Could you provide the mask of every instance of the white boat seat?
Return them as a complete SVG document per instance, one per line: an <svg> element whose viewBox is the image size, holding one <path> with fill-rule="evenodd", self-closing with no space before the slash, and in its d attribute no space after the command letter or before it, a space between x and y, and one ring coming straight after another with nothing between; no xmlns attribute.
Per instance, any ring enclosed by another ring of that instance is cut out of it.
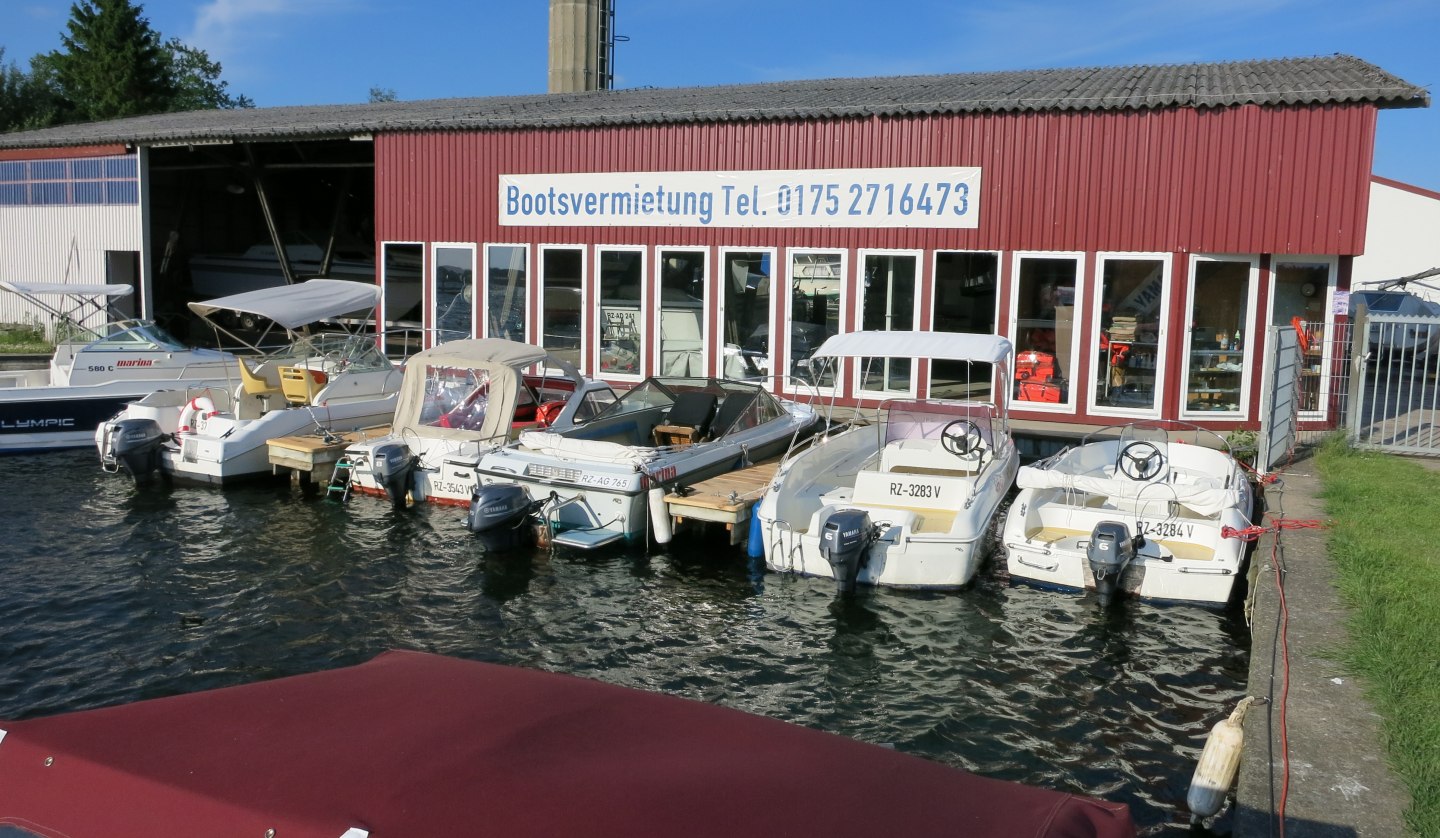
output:
<svg viewBox="0 0 1440 838"><path fill-rule="evenodd" d="M889 442L881 451L881 472L944 476L972 476L978 472L982 462L983 446L962 457L945 450L939 441L934 439L906 439Z"/></svg>

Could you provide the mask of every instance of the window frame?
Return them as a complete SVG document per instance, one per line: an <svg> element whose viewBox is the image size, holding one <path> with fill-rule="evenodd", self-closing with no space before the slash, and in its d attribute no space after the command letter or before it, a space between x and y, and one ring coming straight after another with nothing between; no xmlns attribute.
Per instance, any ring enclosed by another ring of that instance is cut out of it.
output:
<svg viewBox="0 0 1440 838"><path fill-rule="evenodd" d="M1172 290L1173 254L1158 252L1105 251L1095 254L1096 266L1090 295L1089 327L1094 338L1090 345L1097 348L1096 356L1090 359L1093 366L1098 360L1098 348L1100 335L1104 288L1104 270L1108 261L1159 261L1161 265L1161 296L1157 318L1157 345L1154 358L1153 403L1150 409L1111 406L1098 404L1098 373L1093 367L1085 384L1087 388L1087 409L1091 414L1136 419L1160 418L1169 384L1168 372L1168 339L1173 295Z"/></svg>
<svg viewBox="0 0 1440 838"><path fill-rule="evenodd" d="M1012 392L1005 394L1011 411L1032 411L1046 413L1073 415L1077 413L1079 401L1076 396L1076 373L1080 356L1080 331L1085 318L1086 278L1086 253L1079 251L1042 251L1024 250L1011 253L1007 324L1008 334L1015 347L1009 372L1009 386ZM1061 369L1069 383L1066 401L1055 403L1021 400L1016 392L1020 383L1017 375L1020 354L1027 350L1019 345L1019 320L1018 316L1022 265L1025 259L1069 260L1075 263L1074 311L1069 350L1072 369Z"/></svg>
<svg viewBox="0 0 1440 838"><path fill-rule="evenodd" d="M705 295L701 308L701 372L707 376L714 374L713 354L711 350L712 328L712 318L718 306L712 280L713 271L710 248L702 246L677 246L657 245L653 248L650 286L654 289L657 300L655 324L653 330L651 368L658 374L664 374L663 359L663 323L664 299L661 273L664 269L664 254L671 252L699 254L703 265L702 274L702 285Z"/></svg>
<svg viewBox="0 0 1440 838"><path fill-rule="evenodd" d="M865 293L860 284L864 282L863 272L866 259L871 256L910 257L914 264L914 275L912 295L911 330L919 329L921 307L922 289L925 278L924 249L911 249L872 248L856 250L854 280L853 331L859 331L863 329ZM850 372L852 392L856 394L856 399L913 399L917 397L921 362L929 359L911 359L910 385L907 391L889 390L872 391L863 389L863 359L855 358Z"/></svg>
<svg viewBox="0 0 1440 838"><path fill-rule="evenodd" d="M593 246L594 272L591 283L595 293L596 304L589 318L594 338L593 355L594 376L601 379L628 382L642 382L649 373L649 362L651 338L647 315L650 296L649 289L650 279L648 260L648 248L643 245L598 244ZM640 345L637 349L637 371L633 373L606 371L601 368L604 307L603 288L600 287L601 279L602 252L637 253L640 259L640 297L637 315L640 325ZM582 306L588 302L588 297L582 297Z"/></svg>

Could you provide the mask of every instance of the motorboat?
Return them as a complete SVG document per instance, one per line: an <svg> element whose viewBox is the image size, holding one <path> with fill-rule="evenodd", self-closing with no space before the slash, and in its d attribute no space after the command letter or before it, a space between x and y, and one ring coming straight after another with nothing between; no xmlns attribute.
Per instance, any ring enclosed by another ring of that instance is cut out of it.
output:
<svg viewBox="0 0 1440 838"><path fill-rule="evenodd" d="M962 587L971 581L985 558L985 545L995 514L1012 486L1020 459L1009 432L1004 397L1006 386L986 388L996 399L947 398L886 400L877 407L874 424L856 424L786 456L756 511L768 570L835 579L839 592L850 592L857 584L942 589ZM837 365L841 359L927 358L987 365L1004 379L1013 350L1009 341L1000 336L941 332L865 331L832 336L814 352L817 362Z"/></svg>
<svg viewBox="0 0 1440 838"><path fill-rule="evenodd" d="M1176 422L1147 422L1102 429L1050 457L1018 470L1017 491L1002 529L1002 547L1011 580L1064 590L1094 589L1102 606L1124 593L1148 599L1221 604L1227 602L1241 573L1248 543L1238 536L1251 524L1255 494L1243 468L1218 434Z"/></svg>
<svg viewBox="0 0 1440 838"><path fill-rule="evenodd" d="M524 521L536 517L554 536L554 543L583 550L644 537L654 518L669 526L662 496L673 487L694 483L779 454L814 427L816 414L810 406L776 398L757 384L713 378L649 377L590 418L567 430L521 432L518 442L484 455L477 466L480 486L471 501L468 524L489 550L508 545L507 532L524 532ZM661 508L652 514L652 501Z"/></svg>
<svg viewBox="0 0 1440 838"><path fill-rule="evenodd" d="M1391 317L1370 325L1367 340L1372 355L1388 360L1430 357L1440 346L1440 303L1434 299L1440 292L1440 287L1427 279L1440 276L1439 267L1405 277L1373 283L1377 287L1353 291L1350 297L1350 316L1354 317L1362 304L1370 315L1386 315Z"/></svg>
<svg viewBox="0 0 1440 838"><path fill-rule="evenodd" d="M411 651L390 651L359 665L0 724L0 834L15 836L274 836L280 838L383 838L390 836L677 836L894 834L907 836L1020 835L1036 838L1134 838L1135 828L1127 805L979 775L888 748L721 706L574 676ZM865 801L849 806L829 795L787 793L796 788L827 788L842 776L864 781Z"/></svg>
<svg viewBox="0 0 1440 838"><path fill-rule="evenodd" d="M253 359L237 358L229 367L233 377L226 386L158 390L127 406L95 430L94 439L104 471L127 471L140 483L147 483L156 472L173 482L215 485L272 474L267 443L272 438L312 432L323 435L389 424L393 416L403 374L378 348L375 335L310 329L321 322L375 308L381 292L377 285L339 280L319 279L190 304L193 312L239 341L214 319L218 312L253 314L285 330L290 345ZM268 332L256 339L256 349Z"/></svg>
<svg viewBox="0 0 1440 838"><path fill-rule="evenodd" d="M111 300L132 294L134 287L122 284L91 284L0 282L0 289L17 295L55 320L55 349L47 366L29 369L0 370L0 453L84 447L92 441L96 428L123 406L162 387L206 386L224 383L237 357L225 352L186 346L152 320L115 318ZM82 325L99 319L105 321L98 327Z"/></svg>
<svg viewBox="0 0 1440 838"><path fill-rule="evenodd" d="M523 430L563 431L593 417L616 398L608 384L584 378L575 368L540 347L503 339L490 338L449 341L408 358L390 434L347 447L339 474L351 492L389 498L395 506L404 506L407 499L459 505L468 505L477 486L476 467L482 454L513 440Z"/></svg>

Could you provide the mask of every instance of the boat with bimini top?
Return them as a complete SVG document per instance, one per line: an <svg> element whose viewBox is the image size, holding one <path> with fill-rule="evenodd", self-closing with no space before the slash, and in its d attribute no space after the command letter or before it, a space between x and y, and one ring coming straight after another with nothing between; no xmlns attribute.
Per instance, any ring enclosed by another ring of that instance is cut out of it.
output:
<svg viewBox="0 0 1440 838"><path fill-rule="evenodd" d="M1228 601L1241 572L1248 542L1239 536L1250 525L1255 495L1245 472L1219 434L1175 421L1135 423L1104 429L1042 461L1019 469L1018 488L1002 529L1002 546L1010 579L1038 586L1080 591L1094 589L1102 606L1123 592L1149 599L1222 604Z"/></svg>
<svg viewBox="0 0 1440 838"><path fill-rule="evenodd" d="M386 497L396 506L404 506L407 499L457 505L468 505L477 485L476 468L481 456L528 430L562 431L593 417L616 399L609 385L585 378L572 366L540 347L503 339L489 338L449 341L409 357L390 434L356 443L346 449L339 475L351 492ZM556 368L561 372L526 373L538 365L541 370Z"/></svg>
<svg viewBox="0 0 1440 838"><path fill-rule="evenodd" d="M335 433L387 424L393 416L402 372L379 350L375 335L335 331L309 332L309 327L344 315L373 311L381 292L379 286L341 280L317 279L188 305L216 329L243 343L214 319L218 312L254 314L273 323L251 346L256 349L274 327L283 328L291 341L285 349L253 359L237 358L230 366L230 382L214 387L158 390L127 406L95 431L94 438L103 469L110 472L126 471L143 484L156 472L176 482L213 485L272 474L267 444L270 439L312 431Z"/></svg>
<svg viewBox="0 0 1440 838"><path fill-rule="evenodd" d="M1000 336L935 332L871 331L831 336L815 353L814 359L837 366L841 359L925 358L986 365L987 390L992 369L1001 381L993 400L935 398L886 400L878 406L874 420L825 437L785 458L755 512L768 570L835 578L839 592L848 592L858 584L918 588L958 588L971 581L984 558L984 543L996 511L1012 485L1020 459L1010 436L1004 398L1011 343Z"/></svg>
<svg viewBox="0 0 1440 838"><path fill-rule="evenodd" d="M513 546L514 537L528 532L527 521L536 520L557 533L554 542L584 550L645 535L652 515L668 517L662 498L672 487L697 482L783 452L795 439L811 431L817 417L811 407L775 397L757 384L712 378L651 377L643 381L596 415L565 431L523 431L517 443L483 455L477 467L480 485L471 502L467 524L490 550Z"/></svg>
<svg viewBox="0 0 1440 838"><path fill-rule="evenodd" d="M223 384L237 357L227 352L186 346L152 320L116 318L110 300L131 295L134 287L122 284L94 284L0 282L0 289L19 296L54 319L55 350L46 368L0 370L0 453L82 447L90 443L97 427L125 405L160 388ZM102 317L105 322L99 327L82 325Z"/></svg>

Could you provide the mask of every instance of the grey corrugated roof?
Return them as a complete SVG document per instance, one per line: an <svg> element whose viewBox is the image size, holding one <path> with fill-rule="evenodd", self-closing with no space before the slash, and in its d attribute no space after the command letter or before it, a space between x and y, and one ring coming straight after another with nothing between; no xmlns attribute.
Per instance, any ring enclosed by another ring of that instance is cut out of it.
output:
<svg viewBox="0 0 1440 838"><path fill-rule="evenodd" d="M1370 103L1382 108L1426 107L1429 93L1356 57L1338 56L1174 65L1155 65L823 80L665 89L645 89L340 105L197 111L154 115L0 135L0 149L118 143L145 145L224 140L247 141L324 138L388 132L557 128L666 123L721 122L995 112L1150 109L1155 108Z"/></svg>

